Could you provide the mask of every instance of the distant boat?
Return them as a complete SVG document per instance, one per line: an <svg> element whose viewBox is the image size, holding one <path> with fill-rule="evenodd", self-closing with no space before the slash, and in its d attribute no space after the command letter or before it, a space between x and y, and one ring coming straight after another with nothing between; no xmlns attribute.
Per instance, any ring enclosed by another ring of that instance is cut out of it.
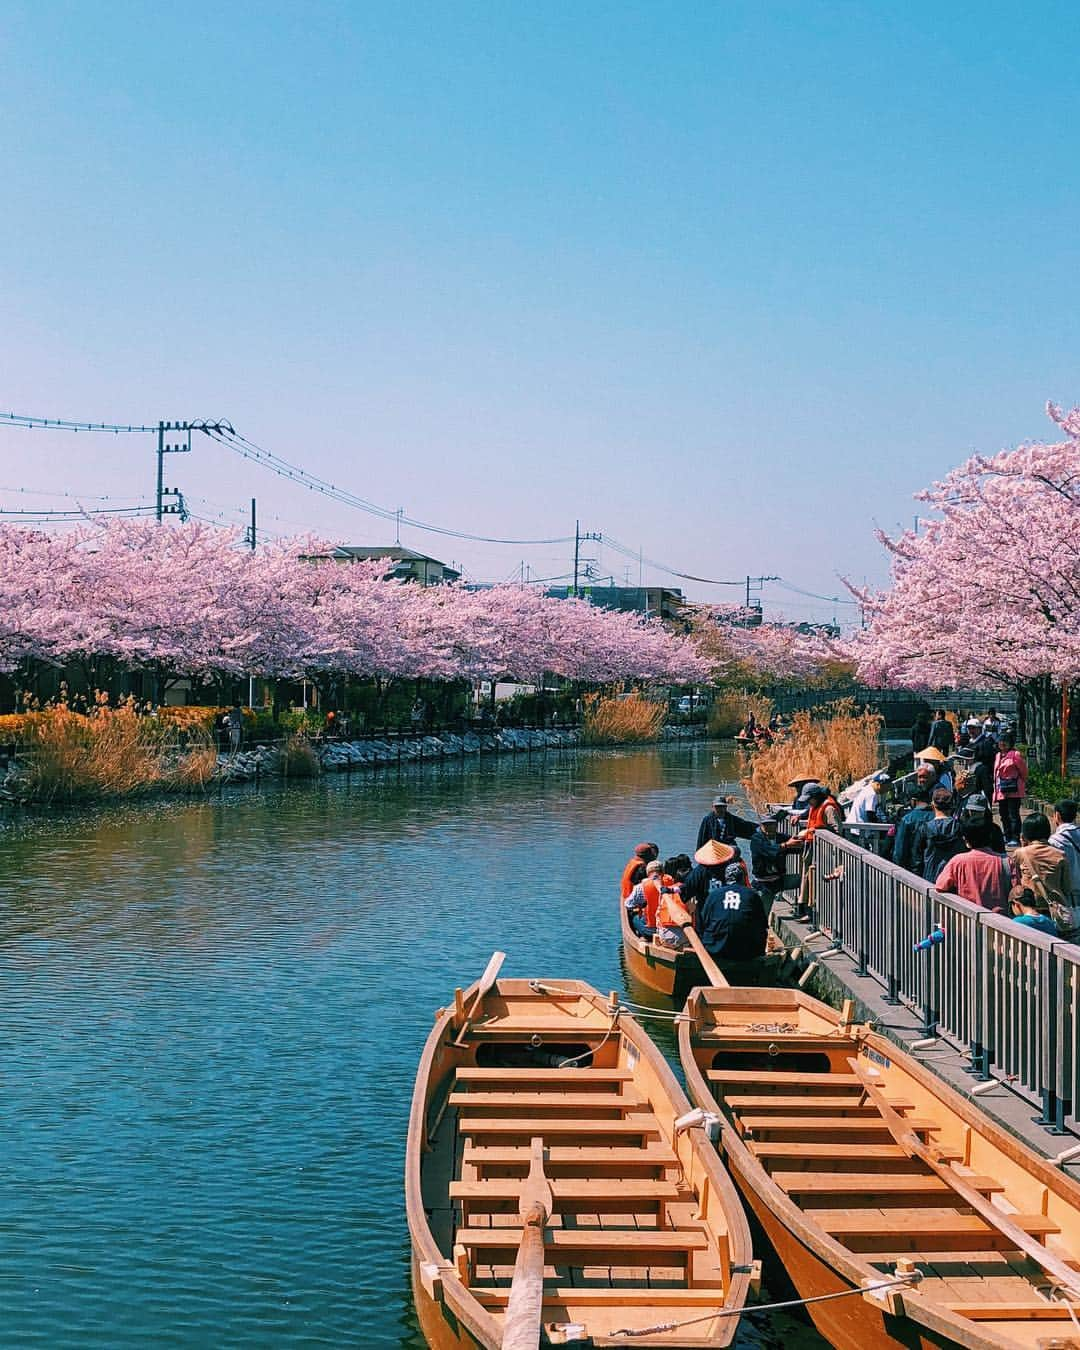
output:
<svg viewBox="0 0 1080 1350"><path fill-rule="evenodd" d="M519 1350L544 1344L724 1347L731 1344L754 1274L748 1225L731 1181L701 1129L676 1130L675 1121L692 1110L666 1061L634 1019L581 981L498 980L499 953L483 978L438 1014L419 1064L408 1131L405 1183L415 1301L422 1331L433 1350ZM688 1324L684 1334L646 1330L663 1323Z"/></svg>
<svg viewBox="0 0 1080 1350"><path fill-rule="evenodd" d="M698 1106L721 1116L720 1148L728 1168L799 1297L812 1301L806 1309L818 1330L838 1350L891 1346L1074 1347L1080 1344L1080 1187L1009 1134L895 1045L798 990L702 989L691 995L679 1033L680 1055L690 1095Z"/></svg>

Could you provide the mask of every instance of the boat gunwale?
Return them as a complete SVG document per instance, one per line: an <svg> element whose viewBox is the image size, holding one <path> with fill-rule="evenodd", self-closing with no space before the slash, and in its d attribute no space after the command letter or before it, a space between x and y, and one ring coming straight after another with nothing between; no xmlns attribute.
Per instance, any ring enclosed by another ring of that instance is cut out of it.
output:
<svg viewBox="0 0 1080 1350"><path fill-rule="evenodd" d="M689 1094L697 1106L717 1114L721 1120L718 1148L730 1170L738 1174L793 1238L853 1287L888 1277L820 1227L773 1179L763 1164L749 1148L722 1107L694 1056L695 1033L693 1017L680 1023L678 1034L680 1058ZM851 1025L851 1040L891 1059L902 1061L900 1066L958 1117L1017 1165L1035 1164L1030 1169L1039 1181L1080 1210L1080 1186L963 1099L959 1093L891 1041L865 1026ZM976 1322L953 1312L935 1299L922 1297L917 1284L909 1287L897 1286L904 1312L911 1320L971 1350L989 1346L1016 1349L1016 1341L979 1329ZM704 987L692 990L685 1009L690 1013L692 1004L737 1004L743 994L761 994L763 990L717 989ZM792 1006L811 1008L839 1027L842 1021L836 1010L800 990L776 991L793 994ZM783 1033L772 1033L772 1040L783 1041ZM748 998L749 1003L766 1001Z"/></svg>
<svg viewBox="0 0 1080 1350"><path fill-rule="evenodd" d="M412 1097L406 1146L405 1171L406 1211L414 1259L439 1267L443 1299L474 1336L496 1349L501 1343L502 1327L458 1278L451 1255L444 1254L434 1239L424 1211L421 1175L423 1144L427 1127L428 1090L436 1053L457 1028L454 1004L440 1011L421 1053ZM723 1319L722 1333L705 1343L719 1348L729 1345L735 1336L754 1276L752 1238L743 1205L734 1183L716 1150L700 1132L688 1132L686 1138L702 1174L706 1174L723 1212L727 1237L730 1277L724 1307L738 1309L740 1315ZM671 1107L674 1120L693 1109L670 1064L640 1023L627 1012L619 1013L618 1032L637 1050L640 1061L647 1061ZM559 979L549 985L575 997L589 996L602 1002L603 996L584 981ZM529 992L530 980L506 978L497 980L488 993L505 997ZM691 1179L690 1168L681 1168L687 1184L698 1193L700 1182ZM478 980L463 993L466 1007L478 986ZM586 1035L603 1038L603 1028L592 1027ZM663 1288L657 1289L656 1308L663 1308ZM675 1150L674 1135L666 1141Z"/></svg>

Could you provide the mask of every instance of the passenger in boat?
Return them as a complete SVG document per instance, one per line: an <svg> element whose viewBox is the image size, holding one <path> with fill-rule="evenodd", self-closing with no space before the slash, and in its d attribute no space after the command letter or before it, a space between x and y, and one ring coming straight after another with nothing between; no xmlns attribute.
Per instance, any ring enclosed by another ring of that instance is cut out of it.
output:
<svg viewBox="0 0 1080 1350"><path fill-rule="evenodd" d="M737 864L731 861L721 871L721 875L711 879L706 896L698 907L695 925L704 946L717 961L750 962L764 955L767 946L768 926L765 898L760 891L745 884Z"/></svg>
<svg viewBox="0 0 1080 1350"><path fill-rule="evenodd" d="M914 849L914 870L926 880L935 883L939 874L951 857L963 851L965 846L960 832L960 822L955 818L953 793L939 786L932 794L933 817L918 828Z"/></svg>
<svg viewBox="0 0 1080 1350"><path fill-rule="evenodd" d="M655 935L657 907L660 896L660 887L664 880L664 865L657 858L646 864L644 878L634 886L625 902L631 928L640 937L650 938Z"/></svg>
<svg viewBox="0 0 1080 1350"><path fill-rule="evenodd" d="M1057 927L1047 912L1045 902L1038 897L1030 887L1019 885L1013 887L1010 897L1010 908L1013 919L1018 923L1055 938L1059 936Z"/></svg>
<svg viewBox="0 0 1080 1350"><path fill-rule="evenodd" d="M668 874L660 885L656 917L656 939L663 945L679 951L688 944L683 929L693 923L693 916L687 908L681 894L681 886Z"/></svg>
<svg viewBox="0 0 1080 1350"><path fill-rule="evenodd" d="M781 893L785 872L784 851L777 832L780 816L779 812L762 819L750 843L752 869L755 887L766 897L766 915L770 912L773 901Z"/></svg>
<svg viewBox="0 0 1080 1350"><path fill-rule="evenodd" d="M1005 854L996 852L990 847L987 828L982 824L965 823L960 831L965 848L947 861L934 882L935 888L940 892L957 895L977 905L1002 914L1008 914L1008 899L1013 881Z"/></svg>
<svg viewBox="0 0 1080 1350"><path fill-rule="evenodd" d="M930 793L928 789L916 783L909 796L911 807L901 818L897 825L893 851L893 861L899 866L909 871L916 871L914 855L916 835L920 826L934 817L934 813L930 803Z"/></svg>
<svg viewBox="0 0 1080 1350"><path fill-rule="evenodd" d="M731 845L739 838L751 839L756 829L755 824L742 818L729 810L729 802L726 796L718 795L714 798L712 811L702 819L697 836L696 848L701 849L703 845L710 841Z"/></svg>
<svg viewBox="0 0 1080 1350"><path fill-rule="evenodd" d="M644 879L648 862L658 859L659 853L659 845L645 842L636 846L633 855L624 867L621 880L620 894L624 901L628 898L634 886Z"/></svg>
<svg viewBox="0 0 1080 1350"><path fill-rule="evenodd" d="M710 840L697 849L694 855L694 864L682 881L681 892L684 903L700 905L707 894L711 881L721 877L726 866L734 862L745 869L739 858L738 851L734 846Z"/></svg>

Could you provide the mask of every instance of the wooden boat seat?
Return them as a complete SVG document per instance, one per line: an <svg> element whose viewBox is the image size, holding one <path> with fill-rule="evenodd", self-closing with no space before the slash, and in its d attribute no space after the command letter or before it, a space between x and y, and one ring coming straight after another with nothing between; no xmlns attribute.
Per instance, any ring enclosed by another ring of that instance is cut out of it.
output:
<svg viewBox="0 0 1080 1350"><path fill-rule="evenodd" d="M860 1080L853 1074L821 1072L798 1072L759 1070L714 1069L707 1071L707 1078L714 1082L750 1085L754 1087L805 1087L817 1090L861 1088Z"/></svg>
<svg viewBox="0 0 1080 1350"><path fill-rule="evenodd" d="M953 1303L945 1305L953 1312L976 1321L1042 1320L1049 1321L1067 1321L1071 1324L1069 1309L1061 1302L1034 1301L1030 1302L995 1303L991 1301L975 1303Z"/></svg>
<svg viewBox="0 0 1080 1350"><path fill-rule="evenodd" d="M558 1264L582 1264L569 1259L571 1253L584 1257L588 1265L631 1265L654 1264L657 1257L688 1256L693 1252L707 1250L711 1243L702 1229L583 1229L547 1228L544 1234L545 1248L558 1254ZM469 1249L489 1253L493 1250L516 1254L522 1233L519 1226L489 1228L463 1227L458 1229L455 1241ZM618 1260L598 1260L599 1254L617 1256Z"/></svg>
<svg viewBox="0 0 1080 1350"><path fill-rule="evenodd" d="M692 1199L692 1193L672 1181L631 1179L612 1177L603 1179L553 1178L549 1182L556 1209L591 1201L600 1206L610 1200L630 1200L646 1202L686 1201ZM449 1192L451 1200L472 1201L517 1201L525 1179L497 1178L472 1182L458 1181L450 1183Z"/></svg>
<svg viewBox="0 0 1080 1350"><path fill-rule="evenodd" d="M823 1229L854 1250L869 1251L886 1243L896 1252L909 1243L908 1256L920 1247L935 1244L942 1249L975 1245L990 1250L1008 1250L1013 1248L1010 1239L993 1229L977 1214L960 1213L947 1209L807 1209L803 1211ZM1056 1223L1042 1215L1009 1214L1009 1218L1026 1232L1040 1239L1061 1230Z"/></svg>
<svg viewBox="0 0 1080 1350"><path fill-rule="evenodd" d="M737 1113L761 1111L827 1113L831 1111L848 1113L858 1111L879 1114L874 1106L865 1104L860 1093L853 1093L846 1097L837 1094L820 1096L767 1094L750 1096L737 1095L725 1097L722 1103ZM899 1111L914 1110L914 1103L890 1099L890 1106Z"/></svg>
<svg viewBox="0 0 1080 1350"><path fill-rule="evenodd" d="M572 1083L583 1087L595 1084L617 1084L631 1081L634 1073L629 1069L559 1068L494 1068L462 1067L456 1070L456 1082L473 1083L509 1084L514 1082L561 1085Z"/></svg>
<svg viewBox="0 0 1080 1350"><path fill-rule="evenodd" d="M741 1116L737 1122L743 1131L766 1132L781 1131L793 1133L812 1133L854 1135L870 1133L892 1138L888 1124L872 1108L866 1116L791 1117L762 1115ZM912 1117L904 1117L904 1124L914 1131L925 1133L938 1130L942 1127L937 1121Z"/></svg>
<svg viewBox="0 0 1080 1350"><path fill-rule="evenodd" d="M819 1164L827 1162L850 1164L853 1160L851 1143L791 1141L769 1141L747 1140L747 1145L766 1166L781 1160L789 1166L794 1163ZM896 1143L860 1143L858 1147L858 1161L887 1160L892 1166L898 1163L921 1168L924 1164L912 1158ZM940 1147L938 1151L945 1161L959 1161L962 1156L960 1150Z"/></svg>
<svg viewBox="0 0 1080 1350"><path fill-rule="evenodd" d="M748 1052L758 1052L773 1043L783 1043L784 1054L798 1052L821 1052L825 1050L841 1050L854 1055L858 1048L855 1042L847 1038L826 1034L745 1033L734 1027L720 1027L703 1030L695 1038L698 1042L720 1050ZM763 1069L762 1076L769 1072Z"/></svg>
<svg viewBox="0 0 1080 1350"><path fill-rule="evenodd" d="M946 1196L950 1205L955 1206L957 1199L955 1191L941 1178L931 1173L841 1172L772 1172L772 1179L789 1194L807 1197L818 1197L822 1195L860 1197L876 1203L884 1196ZM984 1194L1004 1191L1003 1184L990 1177L973 1175L962 1178L970 1185Z"/></svg>
<svg viewBox="0 0 1080 1350"><path fill-rule="evenodd" d="M519 1110L550 1109L583 1111L588 1110L616 1111L637 1109L648 1104L636 1091L627 1090L621 1093L535 1092L522 1091L494 1092L477 1091L451 1092L449 1099L449 1106L472 1109L515 1109Z"/></svg>
<svg viewBox="0 0 1080 1350"><path fill-rule="evenodd" d="M545 1169L556 1169L560 1166L612 1166L622 1170L643 1167L653 1169L673 1165L678 1161L675 1152L665 1144L653 1143L644 1147L552 1146L545 1153ZM467 1141L463 1155L464 1163L479 1166L520 1166L527 1171L531 1158L531 1150L528 1145L482 1146Z"/></svg>
<svg viewBox="0 0 1080 1350"><path fill-rule="evenodd" d="M621 1287L561 1287L545 1288L543 1297L545 1305L556 1304L583 1306L648 1306L723 1307L723 1289L719 1286L703 1285L694 1288L672 1287L633 1288ZM483 1306L490 1308L504 1308L509 1298L509 1288L494 1288L474 1287L469 1290Z"/></svg>
<svg viewBox="0 0 1080 1350"><path fill-rule="evenodd" d="M567 1117L543 1118L539 1117L523 1118L476 1117L461 1116L458 1122L459 1132L464 1135L512 1135L530 1138L537 1136L546 1138L555 1135L581 1135L635 1137L656 1136L660 1135L660 1125L654 1116L602 1120Z"/></svg>

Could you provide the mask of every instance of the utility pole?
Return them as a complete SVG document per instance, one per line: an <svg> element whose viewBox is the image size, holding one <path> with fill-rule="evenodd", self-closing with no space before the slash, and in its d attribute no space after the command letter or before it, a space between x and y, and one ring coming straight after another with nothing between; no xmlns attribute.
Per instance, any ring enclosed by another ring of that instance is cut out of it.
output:
<svg viewBox="0 0 1080 1350"><path fill-rule="evenodd" d="M156 492L156 520L160 525L165 514L175 513L186 519L186 512L181 495L177 490L164 488L164 455L171 453L187 453L191 451L191 432L196 429L207 434L224 432L232 434L233 429L229 423L222 421L212 423L204 421L158 421ZM178 432L185 438L174 443L165 443L165 432ZM176 505L166 506L164 501L165 496L174 496L179 499Z"/></svg>
<svg viewBox="0 0 1080 1350"><path fill-rule="evenodd" d="M256 500L253 496L251 500L251 506L250 525L247 532L247 541L252 551L256 549L257 538L256 525Z"/></svg>
<svg viewBox="0 0 1080 1350"><path fill-rule="evenodd" d="M573 576L573 595L577 596L578 590L580 563L580 543L587 541L600 542L602 536L596 532L581 533L580 528L580 520L575 520L575 537Z"/></svg>
<svg viewBox="0 0 1080 1350"><path fill-rule="evenodd" d="M745 606L748 610L752 608L751 599L751 588L753 584L759 591L764 583L781 580L778 576L763 576L753 577L746 575L746 593ZM760 601L756 608L760 611Z"/></svg>

